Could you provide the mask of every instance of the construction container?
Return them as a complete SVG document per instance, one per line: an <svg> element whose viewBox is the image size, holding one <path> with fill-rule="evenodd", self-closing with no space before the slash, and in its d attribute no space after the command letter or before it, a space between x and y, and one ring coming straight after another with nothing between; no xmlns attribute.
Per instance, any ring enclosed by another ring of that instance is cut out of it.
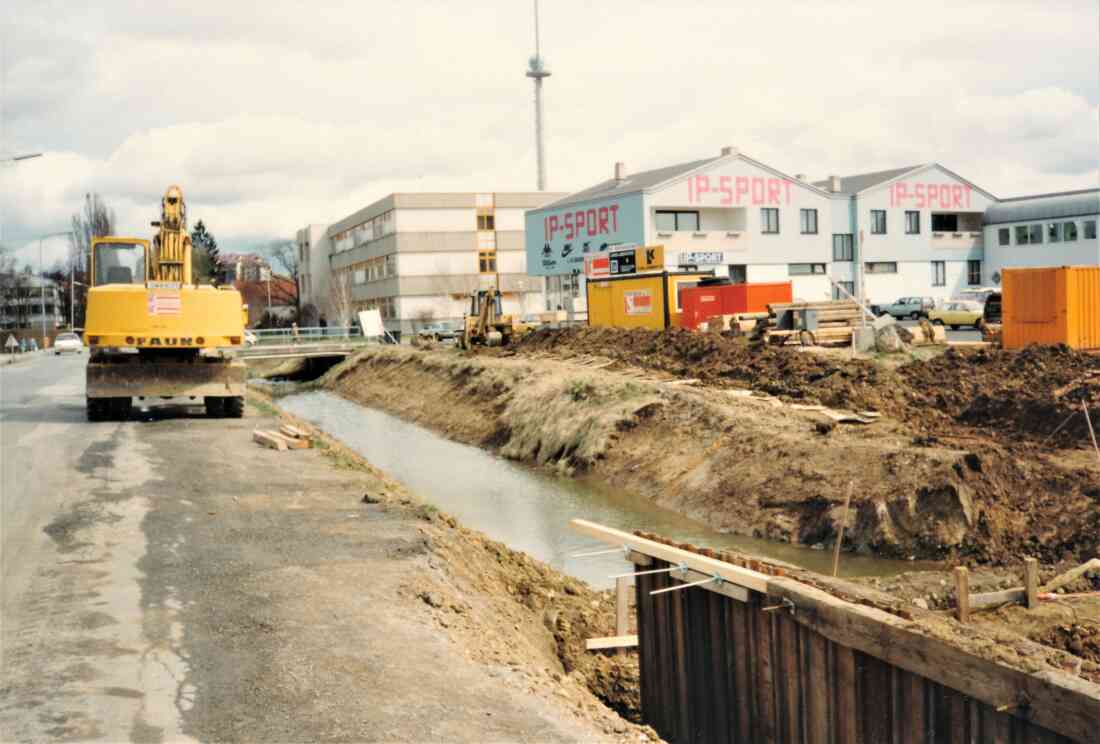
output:
<svg viewBox="0 0 1100 744"><path fill-rule="evenodd" d="M683 311L680 317L680 326L694 331L702 323L713 317L743 313L767 313L767 305L771 303L792 303L792 282L776 282L778 283L704 284L682 290L681 297Z"/></svg>
<svg viewBox="0 0 1100 744"><path fill-rule="evenodd" d="M1021 348L1030 344L1065 344L1075 349L1100 349L1100 266L1076 266L1043 268L1007 268L1002 271L1003 347L1009 349Z"/></svg>
<svg viewBox="0 0 1100 744"><path fill-rule="evenodd" d="M713 273L687 272L662 272L657 273L587 280L588 325L597 327L645 328L659 330L679 325L681 317L681 295L700 281L712 277Z"/></svg>

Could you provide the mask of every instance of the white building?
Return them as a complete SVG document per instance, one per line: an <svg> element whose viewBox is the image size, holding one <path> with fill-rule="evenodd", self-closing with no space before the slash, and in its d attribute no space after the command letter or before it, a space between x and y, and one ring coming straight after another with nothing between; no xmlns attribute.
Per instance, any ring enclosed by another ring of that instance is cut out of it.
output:
<svg viewBox="0 0 1100 744"><path fill-rule="evenodd" d="M1097 237L1097 224L1100 219L1100 189L1085 190L1003 199L985 212L984 227L986 281L999 286L1003 269L1007 267L1023 267L1100 264L1100 242Z"/></svg>
<svg viewBox="0 0 1100 744"><path fill-rule="evenodd" d="M329 280L330 275L329 258L331 246L326 233L329 226L322 224L310 224L296 232L295 241L298 253L299 271L299 289L301 296L301 307L305 308L309 305L315 307L319 316L329 316L334 314L328 300ZM312 323L317 318L306 321Z"/></svg>
<svg viewBox="0 0 1100 744"><path fill-rule="evenodd" d="M329 249L330 276L327 290L330 323L337 324L361 309L379 308L388 332L408 334L431 322L460 320L468 309L471 291L492 286L500 288L505 313L528 314L543 310L543 282L528 275L524 241L524 215L527 210L564 195L544 192L512 193L394 193L329 226L325 232ZM317 268L318 255L311 256L310 273L316 279L321 272Z"/></svg>
<svg viewBox="0 0 1100 744"><path fill-rule="evenodd" d="M937 163L810 182L803 175L789 176L727 147L716 157L630 175L621 163L616 164L613 178L532 211L527 214L528 267L533 276L547 276L547 306L584 313L584 254L623 245L664 245L666 268L697 267L742 282L791 281L795 298L811 301L864 293L868 303L885 303L909 294L945 299L990 280L985 265L986 235L982 233L986 214L998 201L996 197ZM1052 264L1074 262L1077 251L1047 255Z"/></svg>

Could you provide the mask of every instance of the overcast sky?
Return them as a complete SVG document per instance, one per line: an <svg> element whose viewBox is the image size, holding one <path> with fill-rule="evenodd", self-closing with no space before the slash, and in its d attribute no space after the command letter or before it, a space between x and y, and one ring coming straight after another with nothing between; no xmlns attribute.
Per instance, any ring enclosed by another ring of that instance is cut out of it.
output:
<svg viewBox="0 0 1100 744"><path fill-rule="evenodd" d="M333 221L393 191L434 190L497 191L535 188L532 86L523 73L533 46L533 4L526 0L460 3L422 0L337 2L164 0L153 5L132 1L4 0L3 149L5 155L42 151L45 157L0 169L3 241L15 247L42 233L65 229L87 192L96 191L118 212L120 232L147 236L166 185L182 185L193 221L201 217L225 248L239 250L272 238L289 238L305 223ZM545 84L549 189L572 192L610 176L615 159L634 171L715 155L726 144L785 172L820 178L937 161L1000 197L1098 185L1100 1L1096 0L866 0L771 3L542 0L542 48L553 75Z"/></svg>

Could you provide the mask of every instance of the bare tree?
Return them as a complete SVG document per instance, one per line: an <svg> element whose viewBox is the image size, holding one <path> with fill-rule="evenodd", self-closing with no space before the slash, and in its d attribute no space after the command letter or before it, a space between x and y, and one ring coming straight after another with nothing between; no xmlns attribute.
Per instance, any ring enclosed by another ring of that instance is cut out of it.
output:
<svg viewBox="0 0 1100 744"><path fill-rule="evenodd" d="M70 254L66 263L61 267L61 271L84 285L83 290L87 290L90 249L93 239L114 234L116 221L115 212L102 199L97 193L87 193L82 209L71 217ZM74 321L77 328L84 325L85 302L80 299L81 294L77 290L77 286L70 286L68 292L77 292L77 299L74 303L75 315Z"/></svg>
<svg viewBox="0 0 1100 744"><path fill-rule="evenodd" d="M351 288L352 269L345 269L333 272L330 279L328 300L327 304L334 323L341 326L345 326L351 323L353 304Z"/></svg>
<svg viewBox="0 0 1100 744"><path fill-rule="evenodd" d="M431 323L434 320L435 316L434 310L430 308L423 308L418 311L415 314L412 325L412 329L414 333ZM417 326L419 323L419 329Z"/></svg>
<svg viewBox="0 0 1100 744"><path fill-rule="evenodd" d="M297 244L293 241L287 240L278 240L268 243L267 252L272 257L273 269L277 266L294 282L294 292L293 303L295 307L295 317L300 316L301 308L300 264Z"/></svg>

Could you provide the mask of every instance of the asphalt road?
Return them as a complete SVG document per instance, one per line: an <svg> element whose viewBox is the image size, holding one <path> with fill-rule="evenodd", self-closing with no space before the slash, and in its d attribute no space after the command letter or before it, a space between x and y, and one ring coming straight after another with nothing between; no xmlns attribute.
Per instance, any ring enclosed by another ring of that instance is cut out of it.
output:
<svg viewBox="0 0 1100 744"><path fill-rule="evenodd" d="M104 738L113 741L187 741L179 726L180 703L189 692L181 687L185 665L171 640L176 630L171 603L162 603L155 613L143 599L139 564L146 551L141 525L150 505L141 492L155 478L150 447L140 440L130 424L85 422L83 369L87 356L43 356L0 368L0 469L2 520L0 559L3 575L0 710L0 741Z"/></svg>

